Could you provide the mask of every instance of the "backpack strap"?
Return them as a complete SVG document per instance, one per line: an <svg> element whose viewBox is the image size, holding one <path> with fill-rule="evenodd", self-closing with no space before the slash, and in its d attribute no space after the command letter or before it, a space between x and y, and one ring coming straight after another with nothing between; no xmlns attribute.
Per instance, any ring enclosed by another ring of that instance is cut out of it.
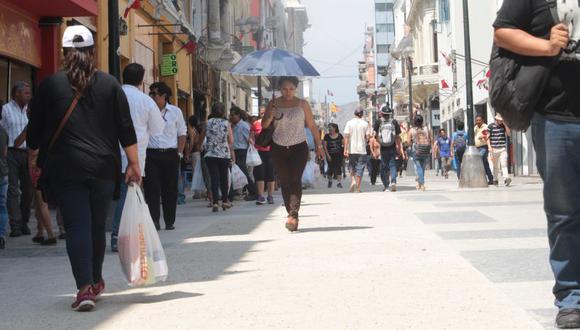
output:
<svg viewBox="0 0 580 330"><path fill-rule="evenodd" d="M547 1L550 12L554 21L554 25L561 23L557 9L557 0L545 0Z"/></svg>

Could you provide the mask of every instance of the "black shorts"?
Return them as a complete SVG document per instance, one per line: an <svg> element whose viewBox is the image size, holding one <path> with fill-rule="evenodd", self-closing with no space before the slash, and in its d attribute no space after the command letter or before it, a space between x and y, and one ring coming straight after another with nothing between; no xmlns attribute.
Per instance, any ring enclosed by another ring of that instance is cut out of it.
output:
<svg viewBox="0 0 580 330"><path fill-rule="evenodd" d="M259 151L260 156L262 161L262 164L254 168L253 173L255 181L271 182L275 181L274 169L273 164L271 158L271 151Z"/></svg>

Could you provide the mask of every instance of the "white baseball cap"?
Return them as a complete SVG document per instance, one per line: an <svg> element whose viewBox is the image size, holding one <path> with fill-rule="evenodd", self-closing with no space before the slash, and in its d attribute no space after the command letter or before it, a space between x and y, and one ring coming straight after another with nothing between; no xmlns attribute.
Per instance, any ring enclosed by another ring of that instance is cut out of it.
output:
<svg viewBox="0 0 580 330"><path fill-rule="evenodd" d="M67 27L64 33L62 41L62 48L80 48L94 46L94 41L93 36L90 30L86 27L82 25L71 26ZM73 41L76 37L80 37L83 41L76 41L78 42Z"/></svg>

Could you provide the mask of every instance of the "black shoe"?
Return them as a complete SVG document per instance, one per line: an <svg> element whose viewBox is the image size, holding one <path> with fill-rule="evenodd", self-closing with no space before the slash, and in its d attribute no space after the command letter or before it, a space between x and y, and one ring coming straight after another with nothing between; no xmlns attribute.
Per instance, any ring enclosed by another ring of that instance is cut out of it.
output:
<svg viewBox="0 0 580 330"><path fill-rule="evenodd" d="M111 247L111 251L114 252L118 252L118 237L116 235L112 235L111 238L111 243L110 241Z"/></svg>
<svg viewBox="0 0 580 330"><path fill-rule="evenodd" d="M10 232L9 237L18 237L22 236L22 232L19 230L14 230Z"/></svg>
<svg viewBox="0 0 580 330"><path fill-rule="evenodd" d="M2 237L0 237L0 249L5 249L5 239Z"/></svg>
<svg viewBox="0 0 580 330"><path fill-rule="evenodd" d="M49 239L44 239L40 244L40 245L47 246L52 245L56 245L57 243L57 239L55 238L47 238Z"/></svg>
<svg viewBox="0 0 580 330"><path fill-rule="evenodd" d="M31 231L30 230L27 226L23 226L21 229L22 235L28 236L26 235L31 235Z"/></svg>
<svg viewBox="0 0 580 330"><path fill-rule="evenodd" d="M66 233L60 233L58 237L60 240L65 240L66 238Z"/></svg>
<svg viewBox="0 0 580 330"><path fill-rule="evenodd" d="M161 229L159 224L157 223L154 224L157 231L159 231Z"/></svg>
<svg viewBox="0 0 580 330"><path fill-rule="evenodd" d="M328 188L331 188L332 186L332 181L329 181L328 184Z"/></svg>
<svg viewBox="0 0 580 330"><path fill-rule="evenodd" d="M243 198L245 202L246 201L254 201L258 198L255 197L257 196L249 195Z"/></svg>
<svg viewBox="0 0 580 330"><path fill-rule="evenodd" d="M580 309L563 309L558 312L556 319L556 326L561 329L569 329L580 328Z"/></svg>
<svg viewBox="0 0 580 330"><path fill-rule="evenodd" d="M44 237L42 236L34 236L32 239L32 241L33 243L42 244L44 240Z"/></svg>
<svg viewBox="0 0 580 330"><path fill-rule="evenodd" d="M488 185L494 185L494 181L488 181Z"/></svg>
<svg viewBox="0 0 580 330"><path fill-rule="evenodd" d="M169 230L175 230L175 229L174 225L166 225L166 228L164 229Z"/></svg>

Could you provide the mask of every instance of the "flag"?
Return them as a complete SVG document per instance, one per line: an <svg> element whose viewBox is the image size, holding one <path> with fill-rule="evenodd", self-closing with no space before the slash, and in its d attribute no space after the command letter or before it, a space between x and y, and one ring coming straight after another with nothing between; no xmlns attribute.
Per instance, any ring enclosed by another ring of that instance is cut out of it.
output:
<svg viewBox="0 0 580 330"><path fill-rule="evenodd" d="M330 110L332 113L336 113L340 111L340 110L333 101L330 105Z"/></svg>
<svg viewBox="0 0 580 330"><path fill-rule="evenodd" d="M123 16L125 17L126 19L131 9L137 9L141 8L141 0L129 0Z"/></svg>
<svg viewBox="0 0 580 330"><path fill-rule="evenodd" d="M443 80L442 78L441 83L441 88L444 89L449 89L450 87L444 78Z"/></svg>
<svg viewBox="0 0 580 330"><path fill-rule="evenodd" d="M197 43L193 40L189 40L188 43L183 46L186 50L188 55L194 53L197 48Z"/></svg>

